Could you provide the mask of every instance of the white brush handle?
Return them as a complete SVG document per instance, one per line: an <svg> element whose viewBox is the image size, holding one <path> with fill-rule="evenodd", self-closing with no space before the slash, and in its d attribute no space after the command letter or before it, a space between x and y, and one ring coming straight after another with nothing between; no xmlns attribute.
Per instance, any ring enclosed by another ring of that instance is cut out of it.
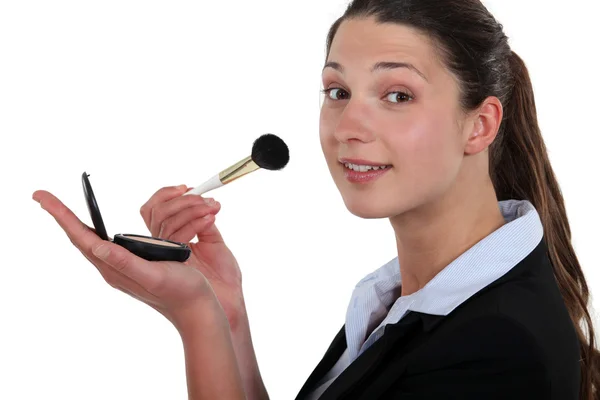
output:
<svg viewBox="0 0 600 400"><path fill-rule="evenodd" d="M197 195L201 195L209 191L213 190L222 186L224 186L219 177L219 173L202 184L185 193L184 195L190 195L192 194Z"/></svg>

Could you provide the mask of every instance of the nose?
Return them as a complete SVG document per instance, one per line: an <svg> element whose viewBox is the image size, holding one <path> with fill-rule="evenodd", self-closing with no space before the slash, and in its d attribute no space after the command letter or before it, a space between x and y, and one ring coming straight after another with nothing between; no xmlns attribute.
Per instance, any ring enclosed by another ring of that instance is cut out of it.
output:
<svg viewBox="0 0 600 400"><path fill-rule="evenodd" d="M368 142L375 140L371 122L372 121L372 117L367 106L353 99L351 99L345 106L337 122L334 132L334 137L340 142L345 143L353 141Z"/></svg>

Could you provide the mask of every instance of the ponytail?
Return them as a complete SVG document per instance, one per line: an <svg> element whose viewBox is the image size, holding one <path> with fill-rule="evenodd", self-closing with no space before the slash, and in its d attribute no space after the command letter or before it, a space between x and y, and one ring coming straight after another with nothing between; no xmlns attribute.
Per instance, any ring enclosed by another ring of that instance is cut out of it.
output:
<svg viewBox="0 0 600 400"><path fill-rule="evenodd" d="M595 338L593 325L588 308L589 292L585 278L571 243L571 233L562 194L549 160L544 142L538 124L533 90L527 69L523 61L516 53L512 52L510 59L513 83L498 136L490 147L490 174L499 200L514 199L525 199L531 202L539 213L544 230L544 235L548 248L548 253L559 288L577 332L580 343L581 355L581 400L600 400L600 354L595 347Z"/></svg>

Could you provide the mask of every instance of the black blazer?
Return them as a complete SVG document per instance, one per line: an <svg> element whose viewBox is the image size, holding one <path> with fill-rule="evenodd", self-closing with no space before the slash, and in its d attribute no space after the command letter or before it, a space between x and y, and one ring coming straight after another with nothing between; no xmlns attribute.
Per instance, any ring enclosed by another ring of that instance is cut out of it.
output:
<svg viewBox="0 0 600 400"><path fill-rule="evenodd" d="M548 256L546 243L543 238L540 243L529 255L506 274L467 300L447 316L437 316L411 312L398 322L385 327L384 335L348 366L321 396L319 400L363 400L392 399L405 400L444 399L477 400L579 400L580 368L580 348L574 327L558 288ZM296 400L302 400L334 365L346 348L345 330L343 326L297 396Z"/></svg>

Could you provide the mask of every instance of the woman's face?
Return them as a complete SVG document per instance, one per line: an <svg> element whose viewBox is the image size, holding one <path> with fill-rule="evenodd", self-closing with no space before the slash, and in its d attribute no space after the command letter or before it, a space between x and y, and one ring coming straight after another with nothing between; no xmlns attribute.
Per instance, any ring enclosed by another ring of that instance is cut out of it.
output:
<svg viewBox="0 0 600 400"><path fill-rule="evenodd" d="M467 138L461 132L463 122L458 102L458 87L454 79L436 58L432 45L422 36L410 28L393 24L377 24L374 19L344 20L335 36L322 76L325 93L320 115L320 141L330 171L347 207L353 214L366 218L394 217L433 200L451 187L460 169ZM385 168L364 170L386 164Z"/></svg>

